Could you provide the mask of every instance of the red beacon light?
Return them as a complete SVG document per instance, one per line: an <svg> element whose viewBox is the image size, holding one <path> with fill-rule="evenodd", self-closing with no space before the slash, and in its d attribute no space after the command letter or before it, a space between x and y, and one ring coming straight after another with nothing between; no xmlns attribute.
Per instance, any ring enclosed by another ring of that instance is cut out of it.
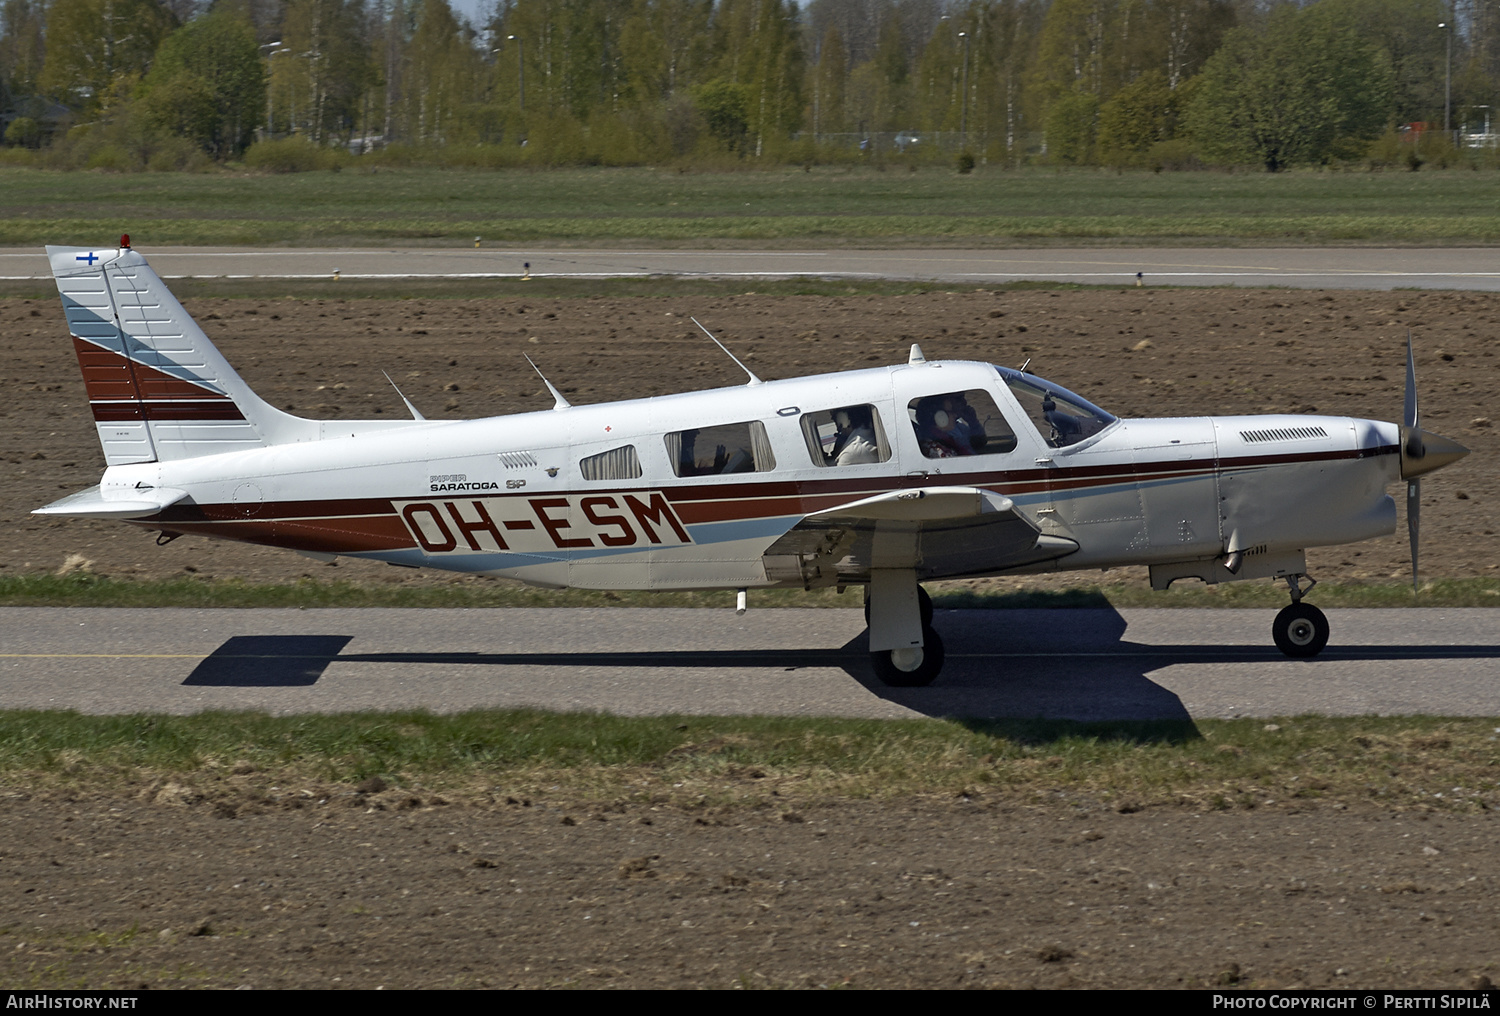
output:
<svg viewBox="0 0 1500 1016"><path fill-rule="evenodd" d="M130 249L131 246L129 234L122 234L120 238L120 247L123 249Z"/></svg>

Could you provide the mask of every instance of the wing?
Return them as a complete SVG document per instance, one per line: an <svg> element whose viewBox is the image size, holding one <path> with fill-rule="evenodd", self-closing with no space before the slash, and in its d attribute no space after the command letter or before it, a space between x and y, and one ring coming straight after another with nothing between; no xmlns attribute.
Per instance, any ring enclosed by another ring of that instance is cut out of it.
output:
<svg viewBox="0 0 1500 1016"><path fill-rule="evenodd" d="M915 569L919 579L987 574L1063 557L1079 549L1075 540L1043 533L1005 497L974 487L937 487L890 492L810 514L777 540L764 554L768 577L782 582L866 582L872 569Z"/></svg>

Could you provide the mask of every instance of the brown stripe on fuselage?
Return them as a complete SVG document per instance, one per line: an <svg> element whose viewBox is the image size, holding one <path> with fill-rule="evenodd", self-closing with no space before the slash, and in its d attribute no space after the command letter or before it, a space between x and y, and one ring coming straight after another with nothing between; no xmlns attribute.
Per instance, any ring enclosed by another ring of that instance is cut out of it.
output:
<svg viewBox="0 0 1500 1016"><path fill-rule="evenodd" d="M399 518L395 515L356 517L329 517L317 519L297 520L246 518L241 510L237 518L218 518L209 520L165 522L159 517L149 520L136 520L132 523L151 530L174 529L187 533L296 550L346 554L372 551L408 549L416 545Z"/></svg>
<svg viewBox="0 0 1500 1016"><path fill-rule="evenodd" d="M310 501L270 501L258 503L255 518L282 522L318 522L324 520L388 516L395 517L392 500L387 498L353 498ZM186 524L246 519L244 505L228 503L188 504L178 503L163 510L153 520Z"/></svg>

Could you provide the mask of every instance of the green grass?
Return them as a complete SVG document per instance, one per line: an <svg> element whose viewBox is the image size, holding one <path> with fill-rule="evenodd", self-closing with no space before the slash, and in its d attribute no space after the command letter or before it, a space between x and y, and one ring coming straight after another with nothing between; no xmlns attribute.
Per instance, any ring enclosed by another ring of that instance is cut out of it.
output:
<svg viewBox="0 0 1500 1016"><path fill-rule="evenodd" d="M1500 807L1496 720L1368 717L1084 723L1035 720L958 721L939 719L892 721L774 717L626 717L511 709L439 716L424 712L278 717L247 713L205 713L194 716L86 716L71 712L0 711L0 787L25 793L152 794L171 784L175 801L270 805L285 801L391 792L481 803L539 796L562 800L669 800L682 805L792 803L824 800L992 794L1130 809L1164 805L1231 809L1306 800L1470 810Z"/></svg>
<svg viewBox="0 0 1500 1016"><path fill-rule="evenodd" d="M1456 170L1421 173L1118 173L1102 171L986 170L965 177L943 169L879 172L864 168L693 173L651 169L582 169L490 172L417 169L262 176L230 173L122 175L0 167L0 245L87 242L129 231L139 245L332 244L421 243L469 245L477 234L490 246L581 244L735 244L1072 243L1500 243L1500 172Z"/></svg>
<svg viewBox="0 0 1500 1016"><path fill-rule="evenodd" d="M254 584L232 579L181 578L129 581L76 572L67 575L29 574L0 577L0 606L289 608L348 607L465 608L541 607L662 607L727 608L734 602L731 591L657 592L540 589L502 581L457 581L450 584L413 586L303 580L281 584ZM930 583L928 587L939 609L1084 608L1088 607L1279 608L1289 602L1284 585L1268 581L1207 586L1183 583L1161 593L1136 585L1082 585L1062 590L983 591L955 583ZM1500 607L1500 579L1452 579L1427 582L1415 597L1409 584L1347 585L1320 583L1309 601L1327 608L1446 607ZM752 590L748 597L752 608L801 607L859 608L863 601L859 588L840 595L832 588L806 591L792 589Z"/></svg>

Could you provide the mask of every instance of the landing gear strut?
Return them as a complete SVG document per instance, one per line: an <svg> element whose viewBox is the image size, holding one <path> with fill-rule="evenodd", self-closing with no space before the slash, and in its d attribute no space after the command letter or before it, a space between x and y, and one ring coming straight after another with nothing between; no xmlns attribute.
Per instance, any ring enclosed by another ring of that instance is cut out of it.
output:
<svg viewBox="0 0 1500 1016"><path fill-rule="evenodd" d="M1293 602L1278 613L1271 629L1276 646L1286 655L1295 658L1309 658L1318 655L1326 646L1330 633L1329 623L1323 612L1315 606L1301 602L1303 597L1317 583L1310 579L1305 589L1300 584L1301 575L1290 575L1287 580Z"/></svg>
<svg viewBox="0 0 1500 1016"><path fill-rule="evenodd" d="M918 585L917 592L921 623L924 629L931 629L934 609L930 596L922 586ZM871 613L869 592L867 587L864 605L864 613L867 626L870 622Z"/></svg>
<svg viewBox="0 0 1500 1016"><path fill-rule="evenodd" d="M919 687L929 685L940 673L945 657L942 640L932 626L932 604L930 598L917 582L913 571L874 569L867 589L865 607L872 667L879 680L891 687Z"/></svg>

